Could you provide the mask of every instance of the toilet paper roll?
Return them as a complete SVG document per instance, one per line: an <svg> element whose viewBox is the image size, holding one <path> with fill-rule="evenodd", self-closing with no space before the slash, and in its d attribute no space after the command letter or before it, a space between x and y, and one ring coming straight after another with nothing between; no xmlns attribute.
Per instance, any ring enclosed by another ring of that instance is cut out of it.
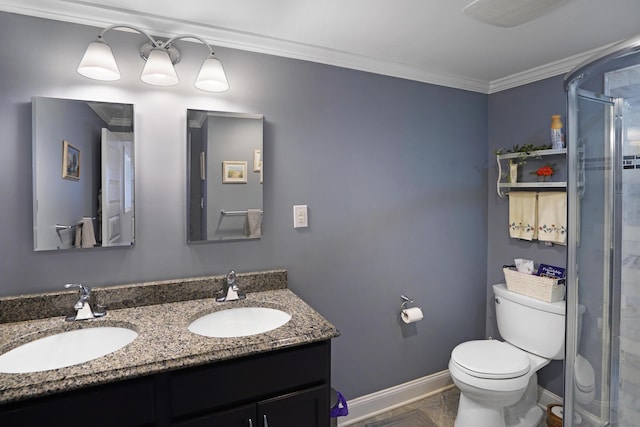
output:
<svg viewBox="0 0 640 427"><path fill-rule="evenodd" d="M422 319L423 318L423 314L421 309L417 307L415 307L411 308L403 309L401 315L403 321L408 324L411 323L416 322Z"/></svg>

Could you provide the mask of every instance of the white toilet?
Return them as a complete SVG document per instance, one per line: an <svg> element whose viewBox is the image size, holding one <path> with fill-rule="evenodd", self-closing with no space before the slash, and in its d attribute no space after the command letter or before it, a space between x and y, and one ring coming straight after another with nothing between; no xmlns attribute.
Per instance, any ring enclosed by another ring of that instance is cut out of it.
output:
<svg viewBox="0 0 640 427"><path fill-rule="evenodd" d="M543 411L537 404L537 371L548 364L552 359L559 360L564 359L565 322L565 301L549 303L507 290L504 284L493 285L498 329L505 342L497 340L480 340L464 342L453 349L449 363L449 369L452 379L461 392L455 427L536 427L543 417Z"/></svg>

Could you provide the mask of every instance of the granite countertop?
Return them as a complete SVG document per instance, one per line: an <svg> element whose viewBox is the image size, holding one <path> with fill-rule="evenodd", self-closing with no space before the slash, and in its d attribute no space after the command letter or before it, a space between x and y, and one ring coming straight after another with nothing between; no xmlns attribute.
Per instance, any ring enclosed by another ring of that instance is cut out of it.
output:
<svg viewBox="0 0 640 427"><path fill-rule="evenodd" d="M139 335L133 342L118 351L82 364L48 371L20 374L0 373L0 404L134 377L225 360L330 339L341 335L336 328L300 298L287 288L249 292L245 300L219 303L213 298L206 298L109 310L107 316L84 321L66 322L64 316L0 324L0 354L35 339L69 330L102 326L121 326L135 330ZM203 315L224 309L249 306L275 308L289 313L293 318L285 325L265 333L237 338L212 338L191 333L188 329L189 323Z"/></svg>

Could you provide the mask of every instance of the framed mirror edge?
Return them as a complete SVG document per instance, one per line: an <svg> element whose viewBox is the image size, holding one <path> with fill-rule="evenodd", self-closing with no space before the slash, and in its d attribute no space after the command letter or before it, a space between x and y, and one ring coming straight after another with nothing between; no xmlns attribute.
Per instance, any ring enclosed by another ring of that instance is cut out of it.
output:
<svg viewBox="0 0 640 427"><path fill-rule="evenodd" d="M32 145L31 161L32 173L32 227L34 252L53 252L103 249L112 248L131 248L136 244L135 190L136 150L135 107L133 103L114 100L81 99L43 96L31 96ZM109 244L104 245L101 225L103 217L99 207L107 192L102 192L103 147L114 147L118 145L118 156L121 196L122 212L126 212L119 223L112 219L111 223ZM87 117L80 119L64 108L72 104L87 107L92 110L91 125L87 131ZM55 186L53 195L41 197L43 181L48 179ZM82 207L72 206L68 193L82 194ZM45 220L46 225L40 224L42 210L47 215L59 209L52 201L66 207L52 214L51 221ZM77 168L65 171L65 163L77 154ZM51 144L50 153L45 153L44 161L38 149L46 141ZM53 115L49 119L54 125L40 123L38 119L47 114ZM107 144L103 144L104 138L111 138L114 134L116 139ZM82 228L87 230L83 240L77 230ZM81 130L74 129L79 121L86 127ZM65 121L70 114L74 120ZM68 190L60 190L65 185ZM98 130L96 123L101 123Z"/></svg>

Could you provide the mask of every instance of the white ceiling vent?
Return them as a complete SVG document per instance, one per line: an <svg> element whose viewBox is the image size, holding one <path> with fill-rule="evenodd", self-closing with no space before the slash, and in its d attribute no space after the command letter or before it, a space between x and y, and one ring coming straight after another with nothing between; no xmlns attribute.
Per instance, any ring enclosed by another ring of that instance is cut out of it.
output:
<svg viewBox="0 0 640 427"><path fill-rule="evenodd" d="M566 3L572 0L475 0L463 9L463 14L480 21L488 24L503 27L511 27L525 23L545 14Z"/></svg>

